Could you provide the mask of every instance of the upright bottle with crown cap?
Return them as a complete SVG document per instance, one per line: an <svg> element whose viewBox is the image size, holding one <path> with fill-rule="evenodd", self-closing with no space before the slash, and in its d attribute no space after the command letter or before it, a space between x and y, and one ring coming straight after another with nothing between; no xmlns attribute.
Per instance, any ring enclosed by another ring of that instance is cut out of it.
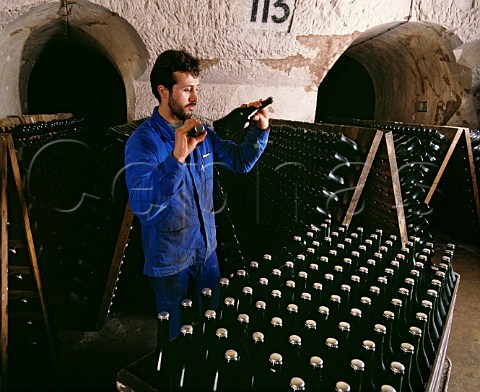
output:
<svg viewBox="0 0 480 392"><path fill-rule="evenodd" d="M454 288L454 283L449 280L448 271L448 266L444 263L440 263L439 265L439 269L440 270L435 273L437 279L439 279L442 283L443 289L443 293L444 301L446 309L449 309L450 303L451 301Z"/></svg>
<svg viewBox="0 0 480 392"><path fill-rule="evenodd" d="M205 364L202 376L198 378L197 382L202 380L202 386L204 390L208 390L210 391L214 389L218 383L218 377L217 373L219 364L224 360L224 354L231 346L231 342L229 336L229 331L225 328L222 327L215 330L214 338L208 348L208 359L203 363ZM199 386L197 383L197 390Z"/></svg>
<svg viewBox="0 0 480 392"><path fill-rule="evenodd" d="M412 380L412 376L415 372L412 372L412 363L414 355L414 347L411 343L403 342L400 346L400 355L404 356L401 359L405 367L405 372L403 382L403 391L410 392L415 392L419 390L413 388Z"/></svg>
<svg viewBox="0 0 480 392"><path fill-rule="evenodd" d="M403 387L403 381L405 373L405 366L401 362L397 361L392 361L389 366L387 376L381 381L379 380L381 384L381 391L390 391L392 387L392 389L397 392L401 392ZM383 388L388 385L390 388Z"/></svg>
<svg viewBox="0 0 480 392"><path fill-rule="evenodd" d="M282 352L286 346L286 339L284 338L283 319L279 317L272 317L267 325L264 327L266 343L266 348L270 354L271 353L278 351Z"/></svg>
<svg viewBox="0 0 480 392"><path fill-rule="evenodd" d="M338 359L339 351L339 344L338 340L332 337L330 337L325 340L325 346L323 350L324 360L324 366L325 368L324 373L326 377L324 382L325 386L325 390L333 390L337 381L338 370L339 357Z"/></svg>
<svg viewBox="0 0 480 392"><path fill-rule="evenodd" d="M376 389L380 388L382 380L387 376L388 372L388 362L385 355L385 340L387 329L383 324L375 324L373 330L374 332L373 341L375 345L375 349L373 358L372 367L374 369L370 375L370 382L374 385Z"/></svg>
<svg viewBox="0 0 480 392"><path fill-rule="evenodd" d="M251 312L251 331L260 331L265 332L267 319L266 313L267 305L265 301L258 300L260 301L256 301L254 307Z"/></svg>
<svg viewBox="0 0 480 392"><path fill-rule="evenodd" d="M163 378L170 373L172 362L169 358L171 355L171 347L169 339L169 312L164 311L157 314L157 337L156 356L157 358L156 369L159 373L159 377Z"/></svg>
<svg viewBox="0 0 480 392"><path fill-rule="evenodd" d="M393 345L395 341L394 335L395 337L394 330L395 314L391 311L387 310L383 312L383 323L386 328L386 334L384 343L383 348L383 356L385 361L387 362L391 361L395 358L394 353L394 347Z"/></svg>
<svg viewBox="0 0 480 392"><path fill-rule="evenodd" d="M414 357L412 363L412 368L410 371L409 377L412 387L414 391L424 389L428 380L429 374L429 369L427 365L425 354L422 346L421 345L422 330L415 326L410 326L409 331L411 338L411 343L414 348Z"/></svg>
<svg viewBox="0 0 480 392"><path fill-rule="evenodd" d="M326 306L322 305L317 309L318 324L317 328L319 336L319 340L320 342L324 341L329 337L331 332L331 328L335 328L335 325L330 317L330 309Z"/></svg>
<svg viewBox="0 0 480 392"><path fill-rule="evenodd" d="M323 359L318 356L311 356L309 360L308 368L305 383L307 388L311 391L317 391L319 392L325 390L325 383L324 378L325 380L323 365Z"/></svg>
<svg viewBox="0 0 480 392"><path fill-rule="evenodd" d="M231 289L233 293L238 293L238 291L249 284L249 277L247 271L243 269L238 269L233 276L230 283L231 283Z"/></svg>
<svg viewBox="0 0 480 392"><path fill-rule="evenodd" d="M445 295L444 288L442 284L442 281L437 278L442 278L436 274L444 274L442 271L436 271L435 275L436 275L437 279L432 279L429 286L431 290L436 292L436 300L435 304L439 318L440 322L440 326L442 327L448 311L447 298Z"/></svg>
<svg viewBox="0 0 480 392"><path fill-rule="evenodd" d="M208 361L210 352L215 340L216 324L216 312L212 309L210 309L205 311L203 319L201 325L201 333L194 334L194 344L199 350L199 357L201 361Z"/></svg>
<svg viewBox="0 0 480 392"><path fill-rule="evenodd" d="M350 361L349 373L347 373L348 380L348 384L350 385L352 391L365 392L369 391L364 387L363 378L366 366L365 362L357 358L355 358Z"/></svg>
<svg viewBox="0 0 480 392"><path fill-rule="evenodd" d="M183 325L180 330L180 333L177 338L178 339L177 343L180 349L180 359L172 370L170 380L170 391L195 391L198 374L196 373L198 369L194 350L192 350L193 344L193 327L190 325Z"/></svg>
<svg viewBox="0 0 480 392"><path fill-rule="evenodd" d="M212 289L208 288L203 288L201 292L202 297L202 301L201 314L204 314L206 310L212 309Z"/></svg>
<svg viewBox="0 0 480 392"><path fill-rule="evenodd" d="M229 349L225 351L223 358L219 360L211 391L215 392L244 391L247 386L245 379L242 375L240 363L241 358L237 351L233 349Z"/></svg>
<svg viewBox="0 0 480 392"><path fill-rule="evenodd" d="M237 304L237 309L239 313L250 313L252 309L253 295L253 290L250 286L246 286L241 289L241 291L238 295Z"/></svg>
<svg viewBox="0 0 480 392"><path fill-rule="evenodd" d="M287 339L289 335L299 332L298 331L301 327L299 313L299 309L298 305L294 304L288 304L286 311L283 315L282 319L283 321L283 328L285 340Z"/></svg>
<svg viewBox="0 0 480 392"><path fill-rule="evenodd" d="M279 289L275 289L273 290L272 290L268 299L267 300L268 306L267 315L270 317L280 316L284 312L281 308L282 300L282 293Z"/></svg>
<svg viewBox="0 0 480 392"><path fill-rule="evenodd" d="M431 341L435 351L437 347L440 340L441 328L441 321L439 318L438 314L435 309L432 301L428 300L422 300L421 303L422 310L428 317L428 330ZM432 291L428 290L427 292L431 292L429 298L436 300L435 299L436 293L433 289Z"/></svg>
<svg viewBox="0 0 480 392"><path fill-rule="evenodd" d="M227 296L230 296L230 290L231 292L230 285L230 280L227 278L225 277L221 277L219 281L219 302L222 303Z"/></svg>
<svg viewBox="0 0 480 392"><path fill-rule="evenodd" d="M435 356L435 348L431 340L429 330L428 318L428 314L423 312L416 312L416 318L418 321L419 328L422 330L422 334L421 345L425 354L425 358L427 363L428 368L430 369L433 363Z"/></svg>
<svg viewBox="0 0 480 392"><path fill-rule="evenodd" d="M360 356L364 364L366 364L365 369L362 380L361 387L364 391L375 391L376 389L375 385L373 381L374 377L378 377L381 372L379 368L375 367L375 353L376 347L374 341L366 339L362 343L362 351Z"/></svg>
<svg viewBox="0 0 480 392"><path fill-rule="evenodd" d="M288 380L294 377L298 377L304 371L303 367L302 348L302 340L300 336L295 334L293 334L288 337L288 344L285 350L284 360L285 366L284 372Z"/></svg>
<svg viewBox="0 0 480 392"><path fill-rule="evenodd" d="M288 382L283 372L283 357L280 353L276 352L272 352L269 356L267 361L268 363L268 367L263 378L263 382L259 391L263 391L267 390L278 391L287 390Z"/></svg>
<svg viewBox="0 0 480 392"><path fill-rule="evenodd" d="M231 297L226 297L223 301L220 306L218 323L223 327L229 329L233 328L234 324L235 324L237 311L235 305L235 299Z"/></svg>
<svg viewBox="0 0 480 392"><path fill-rule="evenodd" d="M193 305L193 301L188 298L186 298L181 300L181 321L182 325L191 325L195 321L195 317Z"/></svg>
<svg viewBox="0 0 480 392"><path fill-rule="evenodd" d="M266 359L268 355L265 350L265 338L263 333L255 330L252 334L247 344L248 351L247 362L247 370L246 375L249 379L250 389L254 390L261 390L264 386L265 381L264 378L267 371L267 366Z"/></svg>

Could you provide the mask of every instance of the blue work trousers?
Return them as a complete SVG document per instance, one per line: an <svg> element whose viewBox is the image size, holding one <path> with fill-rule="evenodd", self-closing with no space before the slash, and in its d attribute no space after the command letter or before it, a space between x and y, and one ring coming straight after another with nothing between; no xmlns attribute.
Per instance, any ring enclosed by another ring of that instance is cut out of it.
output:
<svg viewBox="0 0 480 392"><path fill-rule="evenodd" d="M212 291L212 307L215 311L218 306L220 271L217 256L215 252L204 262L200 262L193 265L176 274L162 277L147 277L155 294L157 314L166 310L169 314L169 331L170 339L174 338L179 334L182 323L181 318L181 303L182 299L188 298L192 300L193 304L193 313L197 319L201 316L202 298L201 292L203 288L210 288Z"/></svg>

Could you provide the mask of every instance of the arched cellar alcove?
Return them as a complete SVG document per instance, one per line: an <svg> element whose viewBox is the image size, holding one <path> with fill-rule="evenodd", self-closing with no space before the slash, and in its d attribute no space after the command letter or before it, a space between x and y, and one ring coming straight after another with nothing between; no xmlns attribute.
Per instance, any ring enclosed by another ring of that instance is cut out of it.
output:
<svg viewBox="0 0 480 392"><path fill-rule="evenodd" d="M328 117L337 117L367 119L422 124L467 126L461 116L463 102L470 99L467 95L472 78L471 69L457 62L453 50L462 42L453 33L436 24L412 22L396 22L373 28L359 35L356 39L336 61L319 86L316 113L316 121Z"/></svg>
<svg viewBox="0 0 480 392"><path fill-rule="evenodd" d="M4 27L0 42L0 52L9 54L0 58L0 117L28 114L71 112L76 117L85 118L87 132L73 132L60 143L48 143L36 157L35 165L29 176L30 180L37 179L35 188L29 180L26 194L34 206L38 220L39 233L49 233L42 236L44 252L44 288L47 297L53 299L48 308L58 324L72 328L91 328L98 309L97 304L105 287L104 276L108 273L120 221L125 209L123 190L113 192L115 175L123 163L123 149L113 138L104 137L109 127L134 120L137 100L136 82L145 72L150 57L145 44L133 26L117 14L108 9L84 0L72 2L52 2L33 7ZM135 277L141 278L141 254L137 264L136 258L129 263L135 270ZM57 196L55 200L49 197L52 193ZM149 288L144 284L136 286Z"/></svg>
<svg viewBox="0 0 480 392"><path fill-rule="evenodd" d="M0 117L32 113L29 100L33 99L30 82L33 75L33 82L44 86L51 81L59 85L64 75L70 75L67 80L74 80L84 74L88 76L85 90L92 90L88 102L92 102L97 98L91 96L99 91L101 86L94 85L95 77L99 79L117 92L109 107L105 102L98 110L105 107L107 117L113 112L120 112L129 122L135 119L136 94L135 83L145 72L149 58L149 53L143 40L133 26L117 14L108 9L85 0L80 0L73 2L50 2L33 7L4 27L0 42L0 52L8 54L0 58ZM70 55L76 56L77 68L60 68L60 63L66 58L67 47ZM35 73L40 72L42 66L46 69L40 77L44 80L36 79ZM123 84L122 98L117 96L119 84ZM80 69L80 65L84 65L91 64L89 69ZM117 102L121 102L121 109L112 105ZM47 87L52 91L60 86ZM80 75L75 75L72 71L81 71ZM86 83L82 80L77 82L77 90L79 83ZM56 102L50 97L51 102Z"/></svg>
<svg viewBox="0 0 480 392"><path fill-rule="evenodd" d="M321 122L329 117L342 118L352 118L370 120L374 119L375 111L375 92L371 77L361 63L346 55L342 55L335 63L319 86L317 102L319 102L316 113L315 122Z"/></svg>
<svg viewBox="0 0 480 392"><path fill-rule="evenodd" d="M105 56L89 47L79 44L71 45L67 42L60 41L53 44L47 44L45 48L41 53L29 77L27 96L27 114L57 113L72 113L76 117L86 118L89 129L102 133L111 126L127 122L125 87L118 72Z"/></svg>

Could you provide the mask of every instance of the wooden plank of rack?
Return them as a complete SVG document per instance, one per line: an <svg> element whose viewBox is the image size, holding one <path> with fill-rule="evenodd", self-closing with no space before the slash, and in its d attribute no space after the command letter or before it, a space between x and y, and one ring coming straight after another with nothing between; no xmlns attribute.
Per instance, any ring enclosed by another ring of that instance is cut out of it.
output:
<svg viewBox="0 0 480 392"><path fill-rule="evenodd" d="M470 132L468 128L464 128L464 132L466 140L467 151L468 155L469 168L471 176L474 196L474 200L476 205L478 223L480 226L480 206L479 191L478 184L476 176L474 160L472 145L471 146Z"/></svg>
<svg viewBox="0 0 480 392"><path fill-rule="evenodd" d="M356 187L343 221L343 224L349 226L352 220L359 201L367 180L370 171L384 132L377 130L374 137L373 141L371 145Z"/></svg>
<svg viewBox="0 0 480 392"><path fill-rule="evenodd" d="M12 116L0 119L0 132L8 132L8 129L15 127L17 125L22 124L33 123L41 121L45 121L46 122L58 119L69 119L73 117L73 113L59 113L55 114L48 114L26 115Z"/></svg>
<svg viewBox="0 0 480 392"><path fill-rule="evenodd" d="M5 134L0 134L0 168L1 172L0 195L1 210L0 223L1 243L0 248L1 268L0 272L1 286L1 362L0 389L5 390L7 386L7 373L8 353L7 349L8 343L8 316L7 312L8 304L8 230L7 226L8 220L7 195L7 142Z"/></svg>
<svg viewBox="0 0 480 392"><path fill-rule="evenodd" d="M16 189L16 194L19 199L21 210L21 216L23 229L26 240L26 246L37 292L42 312L45 328L51 351L51 358L55 374L58 378L54 345L47 310L46 303L43 295L43 291L34 244L27 208L23 191L23 185L14 145L12 134L7 134L6 139L6 143L10 160L10 166L12 170L13 179Z"/></svg>
<svg viewBox="0 0 480 392"><path fill-rule="evenodd" d="M405 245L408 240L408 235L407 231L405 215L403 203L398 169L395 150L393 138L393 134L390 130L390 132L385 133L385 137L390 168L395 204L397 215L398 224L402 245Z"/></svg>
<svg viewBox="0 0 480 392"><path fill-rule="evenodd" d="M33 123L42 121L46 122L59 119L69 119L73 117L73 113L58 113L54 114L45 114L27 115L23 115L19 116L19 119L21 123Z"/></svg>
<svg viewBox="0 0 480 392"><path fill-rule="evenodd" d="M97 329L101 329L104 325L109 312L117 282L119 278L120 270L123 261L125 249L126 248L134 216L133 212L130 207L129 203L127 202L122 222L120 228L108 276L106 285L97 317L96 326Z"/></svg>
<svg viewBox="0 0 480 392"><path fill-rule="evenodd" d="M20 124L20 120L16 117L15 118L9 117L11 118L6 118L0 119L0 132L8 132L8 129L12 128L19 124Z"/></svg>
<svg viewBox="0 0 480 392"><path fill-rule="evenodd" d="M23 186L15 149L12 136L10 134L7 139L11 166L15 185L20 202L23 227L26 240L26 246L34 277L35 282L39 297L47 331L50 337L50 330L49 321L47 315L47 311L46 304L44 299L40 273L36 256L27 208L23 191Z"/></svg>
<svg viewBox="0 0 480 392"><path fill-rule="evenodd" d="M461 129L458 129L448 149L444 159L431 186L427 195L424 201L427 204L429 204L445 170L448 163L451 158L461 136L463 132Z"/></svg>

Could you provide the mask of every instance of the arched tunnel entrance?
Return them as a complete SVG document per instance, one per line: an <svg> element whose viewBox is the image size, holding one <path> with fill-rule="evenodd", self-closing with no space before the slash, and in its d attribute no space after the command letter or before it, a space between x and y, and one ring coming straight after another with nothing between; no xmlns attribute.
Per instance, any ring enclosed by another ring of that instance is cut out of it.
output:
<svg viewBox="0 0 480 392"><path fill-rule="evenodd" d="M460 39L439 25L429 23L407 22L397 22L372 28L357 37L329 71L319 86L317 98L316 120L320 121L326 117L366 119L421 124L467 126L462 116L462 102L469 98L467 93L471 85L472 70L457 62L453 50L461 44Z"/></svg>
<svg viewBox="0 0 480 392"><path fill-rule="evenodd" d="M477 117L467 114L474 105L476 89L472 87L472 67L457 60L462 56L455 53L462 42L453 33L438 25L429 23L407 22L397 22L372 29L358 36L339 58L326 75L319 86L315 121L326 122L350 123L349 119L395 122L411 125L422 125L418 130L428 125L476 128L476 123L464 119ZM466 161L466 144L460 144L446 169L433 197L428 203L434 212L428 219L430 229L440 231L451 230L469 239L476 229L465 222L474 223L474 199ZM447 178L458 178L463 186L452 186ZM441 162L432 161L428 164L438 173ZM421 186L429 190L433 178ZM455 199L455 210L451 205ZM403 162L397 157L397 164Z"/></svg>
<svg viewBox="0 0 480 392"><path fill-rule="evenodd" d="M346 55L342 55L329 71L319 87L317 100L318 104L316 112L315 122L328 122L328 118L352 118L370 120L374 120L375 110L375 93L371 77L361 63Z"/></svg>
<svg viewBox="0 0 480 392"><path fill-rule="evenodd" d="M21 88L20 92L23 109L25 114L41 114L72 113L74 117L83 119L86 127L92 136L89 143L98 143L110 126L127 123L127 96L124 82L110 55L103 50L99 42L76 26L57 22L48 24L40 31L32 34L26 42L23 56L29 60L20 67ZM38 49L38 42L43 44Z"/></svg>
<svg viewBox="0 0 480 392"><path fill-rule="evenodd" d="M63 113L72 113L76 117L85 118L88 128L101 133L111 126L127 122L125 87L118 72L108 60L98 52L85 46L77 45L70 45L48 44L39 56L38 60L29 77L27 99L28 114Z"/></svg>
<svg viewBox="0 0 480 392"><path fill-rule="evenodd" d="M135 28L124 19L108 9L85 0L79 0L74 2L46 3L32 8L4 27L0 43L1 52L9 55L0 57L0 117L37 113L43 111L54 112L65 109L75 112L104 112L100 119L108 121L111 116L116 115L123 121L125 117L129 122L135 119L136 94L135 83L144 73L148 63L149 54L145 45ZM74 99L74 94L85 94L78 97ZM33 91L37 87L45 91ZM58 91L63 91L60 100ZM72 107L73 99L77 102Z"/></svg>

